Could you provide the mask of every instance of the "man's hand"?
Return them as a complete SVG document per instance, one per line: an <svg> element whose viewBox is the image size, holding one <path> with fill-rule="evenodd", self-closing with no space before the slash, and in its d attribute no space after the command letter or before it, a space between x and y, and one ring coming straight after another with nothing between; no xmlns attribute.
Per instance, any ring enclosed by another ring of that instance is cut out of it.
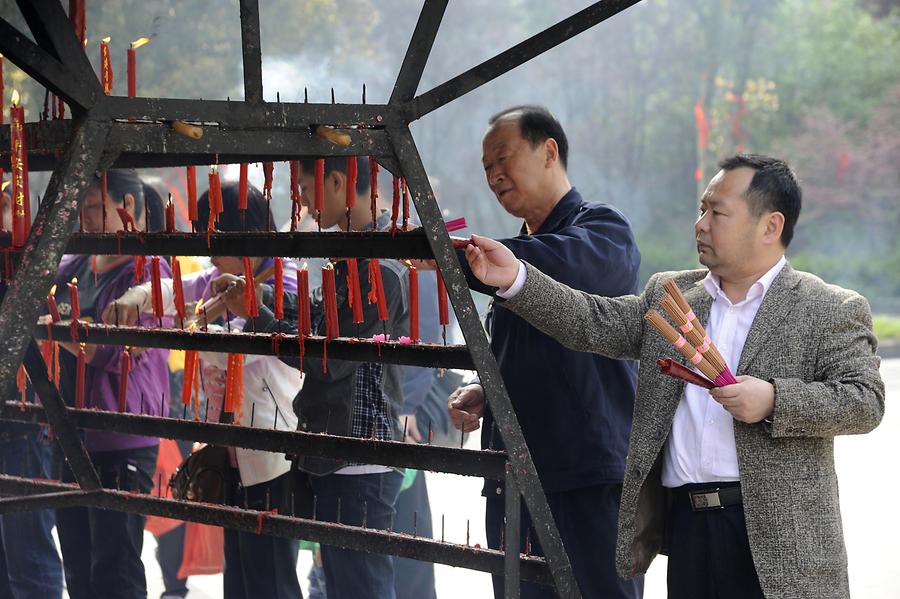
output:
<svg viewBox="0 0 900 599"><path fill-rule="evenodd" d="M144 309L149 294L143 288L137 287L133 287L125 292L121 297L114 301L109 303L104 309L101 317L103 322L108 325L133 326L137 324L139 320L140 314Z"/></svg>
<svg viewBox="0 0 900 599"><path fill-rule="evenodd" d="M473 235L472 239L475 245L466 246L466 257L473 273L483 284L504 289L512 286L516 279L519 267L519 261L512 252L504 245L489 238Z"/></svg>
<svg viewBox="0 0 900 599"><path fill-rule="evenodd" d="M211 291L215 294L223 294L222 298L228 310L239 317L246 319L249 317L245 304L243 294L245 282L243 277L239 277L232 274L222 274L211 282Z"/></svg>
<svg viewBox="0 0 900 599"><path fill-rule="evenodd" d="M417 419L415 414L410 414L408 415L402 415L401 418L403 424L405 435L403 441L405 442L414 444L422 442L422 437L417 424Z"/></svg>
<svg viewBox="0 0 900 599"><path fill-rule="evenodd" d="M471 384L455 390L448 398L448 412L455 427L464 432L476 431L480 426L479 420L483 417L485 400L483 387L479 384Z"/></svg>
<svg viewBox="0 0 900 599"><path fill-rule="evenodd" d="M774 411L775 391L774 386L769 382L750 376L737 376L738 383L722 387L711 389L710 393L735 419L749 424L756 423L770 416Z"/></svg>

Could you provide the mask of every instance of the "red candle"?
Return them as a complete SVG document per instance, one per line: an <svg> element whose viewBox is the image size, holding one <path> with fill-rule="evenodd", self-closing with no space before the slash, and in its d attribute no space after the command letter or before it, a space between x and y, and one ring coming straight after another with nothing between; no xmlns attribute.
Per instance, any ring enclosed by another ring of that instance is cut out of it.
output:
<svg viewBox="0 0 900 599"><path fill-rule="evenodd" d="M107 37L100 41L100 59L101 81L102 86L106 95L110 95L112 90L113 82L113 72L111 66L111 59L109 45L111 38Z"/></svg>
<svg viewBox="0 0 900 599"><path fill-rule="evenodd" d="M272 196L272 191L274 171L274 163L270 162L263 162L262 165L264 176L263 194L265 199L271 200Z"/></svg>
<svg viewBox="0 0 900 599"><path fill-rule="evenodd" d="M207 230L211 231L215 228L215 224L218 220L218 216L222 211L222 201L220 181L219 175L216 167L213 167L211 171L208 175L208 181L209 189L208 193L209 215Z"/></svg>
<svg viewBox="0 0 900 599"><path fill-rule="evenodd" d="M377 208L378 186L378 162L374 156L369 156L370 178L370 209L372 216L373 224L377 219Z"/></svg>
<svg viewBox="0 0 900 599"><path fill-rule="evenodd" d="M249 164L243 163L245 164L240 164L239 173L238 209L247 210L248 192L249 185L248 178L248 170Z"/></svg>
<svg viewBox="0 0 900 599"><path fill-rule="evenodd" d="M418 273L416 268L410 264L409 267L409 295L410 337L415 343L420 340L419 330Z"/></svg>
<svg viewBox="0 0 900 599"><path fill-rule="evenodd" d="M84 0L69 0L69 17L75 33L81 44L84 45L86 40L86 29L85 6Z"/></svg>
<svg viewBox="0 0 900 599"><path fill-rule="evenodd" d="M166 232L172 233L176 231L175 220L175 207L170 194L169 199L166 205L165 214L165 220Z"/></svg>
<svg viewBox="0 0 900 599"><path fill-rule="evenodd" d="M303 268L297 271L298 302L299 306L298 313L298 330L301 336L309 336L311 333L311 325L309 299L309 282L307 265L304 263Z"/></svg>
<svg viewBox="0 0 900 599"><path fill-rule="evenodd" d="M182 388L182 403L189 406L193 393L193 391L198 354L198 352L193 350L186 350L185 355Z"/></svg>
<svg viewBox="0 0 900 599"><path fill-rule="evenodd" d="M438 305L439 309L439 324L443 326L449 325L449 315L448 296L444 280L439 270L436 274L437 278Z"/></svg>
<svg viewBox="0 0 900 599"><path fill-rule="evenodd" d="M353 156L347 158L346 189L346 207L348 211L355 207L356 199L356 191L358 175L358 168L357 157Z"/></svg>
<svg viewBox="0 0 900 599"><path fill-rule="evenodd" d="M26 139L24 127L24 107L18 105L19 94L14 90L12 98L12 106L10 110L11 124L11 168L12 190L12 242L14 247L24 247L27 238L30 221L30 211Z"/></svg>
<svg viewBox="0 0 900 599"><path fill-rule="evenodd" d="M176 312L179 318L183 321L186 317L186 309L183 288L183 284L179 261L178 261L177 257L172 257L172 273L174 300Z"/></svg>
<svg viewBox="0 0 900 599"><path fill-rule="evenodd" d="M353 322L357 324L364 322L364 318L357 258L349 258L347 262L348 271L347 275L348 295L348 301L352 309L353 317Z"/></svg>
<svg viewBox="0 0 900 599"><path fill-rule="evenodd" d="M83 342L79 347L77 357L76 382L76 389L75 408L84 408L85 376L86 356Z"/></svg>
<svg viewBox="0 0 900 599"><path fill-rule="evenodd" d="M161 319L163 315L163 306L160 273L160 260L158 256L151 257L151 292L152 308L154 316Z"/></svg>
<svg viewBox="0 0 900 599"><path fill-rule="evenodd" d="M299 216L301 209L301 196L299 179L300 175L300 161L289 161L290 181L289 187L291 202L291 231L295 231L299 220Z"/></svg>
<svg viewBox="0 0 900 599"><path fill-rule="evenodd" d="M315 185L314 208L320 216L324 208L324 171L325 163L324 159L317 159L315 162Z"/></svg>
<svg viewBox="0 0 900 599"><path fill-rule="evenodd" d="M402 227L404 231L409 229L408 228L410 212L409 197L409 192L406 180L405 178L402 178L403 210L403 216Z"/></svg>
<svg viewBox="0 0 900 599"><path fill-rule="evenodd" d="M55 295L57 287L55 284L51 287L50 293L46 296L46 301L51 319L55 323L61 320L58 310L57 304L55 300Z"/></svg>
<svg viewBox="0 0 900 599"><path fill-rule="evenodd" d="M397 228L397 221L399 216L400 204L400 179L395 175L392 182L392 199L391 222L391 232L395 231Z"/></svg>
<svg viewBox="0 0 900 599"><path fill-rule="evenodd" d="M258 317L259 313L257 300L255 290L254 276L252 263L250 257L244 257L243 261L245 282L244 291L245 308L250 318Z"/></svg>
<svg viewBox="0 0 900 599"><path fill-rule="evenodd" d="M128 97L136 97L136 55L134 47L134 43L131 47L127 49L127 91Z"/></svg>
<svg viewBox="0 0 900 599"><path fill-rule="evenodd" d="M196 170L195 166L188 166L186 168L188 204L188 216L192 223L198 220L197 192L196 179Z"/></svg>
<svg viewBox="0 0 900 599"><path fill-rule="evenodd" d="M284 292L283 273L283 259L280 257L274 257L274 276L275 280L274 289L274 317L278 320L283 320L284 316L283 309L283 296Z"/></svg>
<svg viewBox="0 0 900 599"><path fill-rule="evenodd" d="M76 321L80 318L80 306L77 283L77 278L74 277L67 285L70 294L71 316L71 320Z"/></svg>
<svg viewBox="0 0 900 599"><path fill-rule="evenodd" d="M334 265L328 261L322 270L322 279L323 297L326 320L326 338L340 337L337 313L337 308Z"/></svg>
<svg viewBox="0 0 900 599"><path fill-rule="evenodd" d="M145 277L146 263L146 256L142 255L135 255L133 258L134 268L133 281L135 285L142 283Z"/></svg>
<svg viewBox="0 0 900 599"><path fill-rule="evenodd" d="M2 105L2 101L5 93L4 87L3 74L3 56L4 55L0 54L0 105ZM0 125L4 124L5 120L5 116L4 112L0 106Z"/></svg>
<svg viewBox="0 0 900 599"><path fill-rule="evenodd" d="M368 270L368 274L370 289L368 296L369 303L376 303L377 307L379 320L384 321L388 320L388 314L379 261L376 257L369 260Z"/></svg>
<svg viewBox="0 0 900 599"><path fill-rule="evenodd" d="M235 413L236 409L239 410L242 403L243 389L243 354L229 354L228 358L226 374L226 392L224 404L224 412L229 413Z"/></svg>
<svg viewBox="0 0 900 599"><path fill-rule="evenodd" d="M125 412L127 409L127 394L128 380L130 369L130 355L126 349L123 349L120 360L120 375L118 399L118 412Z"/></svg>

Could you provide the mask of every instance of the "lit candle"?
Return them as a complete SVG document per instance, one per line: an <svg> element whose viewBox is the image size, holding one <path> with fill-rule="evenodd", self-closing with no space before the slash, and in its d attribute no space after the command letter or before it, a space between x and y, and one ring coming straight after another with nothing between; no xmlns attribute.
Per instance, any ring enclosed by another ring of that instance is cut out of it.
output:
<svg viewBox="0 0 900 599"><path fill-rule="evenodd" d="M77 283L78 283L77 278L73 277L71 281L67 285L70 294L71 316L71 321L77 321L80 317L80 306Z"/></svg>
<svg viewBox="0 0 900 599"><path fill-rule="evenodd" d="M440 272L436 272L437 280L438 303L439 311L439 323L441 326L445 326L449 325L449 315L448 296L444 280Z"/></svg>
<svg viewBox="0 0 900 599"><path fill-rule="evenodd" d="M263 192L263 197L271 201L272 195L272 191L274 172L274 163L270 162L263 162L262 165L264 177Z"/></svg>
<svg viewBox="0 0 900 599"><path fill-rule="evenodd" d="M392 199L391 222L391 232L394 232L397 228L397 221L399 217L400 203L400 179L395 174L392 181Z"/></svg>
<svg viewBox="0 0 900 599"><path fill-rule="evenodd" d="M110 37L106 37L101 40L100 45L100 59L101 81L102 86L106 95L110 95L112 90L114 76L111 65L111 58L109 46Z"/></svg>
<svg viewBox="0 0 900 599"><path fill-rule="evenodd" d="M377 208L378 186L378 162L374 156L369 156L370 178L370 209L373 223L375 223L377 219Z"/></svg>
<svg viewBox="0 0 900 599"><path fill-rule="evenodd" d="M309 281L307 265L305 262L301 269L297 271L298 302L299 306L298 313L298 330L301 336L309 336L311 333L311 326L309 296Z"/></svg>
<svg viewBox="0 0 900 599"><path fill-rule="evenodd" d="M57 304L55 300L55 295L57 287L55 283L51 288L49 293L46 298L46 303L48 307L49 313L51 317L51 321L55 323L61 320L58 310Z"/></svg>
<svg viewBox="0 0 900 599"><path fill-rule="evenodd" d="M120 360L120 376L118 398L118 411L123 412L127 411L127 393L128 381L131 359L126 347L122 352Z"/></svg>
<svg viewBox="0 0 900 599"><path fill-rule="evenodd" d="M280 257L274 257L274 276L275 280L274 289L274 317L278 320L283 320L284 316L283 309L284 284L283 279L283 259Z"/></svg>
<svg viewBox="0 0 900 599"><path fill-rule="evenodd" d="M127 76L128 96L132 98L136 96L136 49L137 49L151 40L145 36L133 41L127 51Z"/></svg>
<svg viewBox="0 0 900 599"><path fill-rule="evenodd" d="M174 204L172 200L171 194L169 194L169 198L166 205L165 216L165 222L166 232L172 233L176 231L175 220L175 208Z"/></svg>
<svg viewBox="0 0 900 599"><path fill-rule="evenodd" d="M356 191L358 175L358 165L356 156L349 156L347 160L346 187L346 192L345 196L346 200L346 207L348 211L355 207L356 199Z"/></svg>
<svg viewBox="0 0 900 599"><path fill-rule="evenodd" d="M76 387L75 408L84 408L85 378L86 358L85 350L85 346L82 342L79 346L77 355L76 382Z"/></svg>
<svg viewBox="0 0 900 599"><path fill-rule="evenodd" d="M258 305L255 290L255 285L252 262L249 257L244 257L243 260L245 283L244 288L244 294L245 308L249 317L254 318L259 316Z"/></svg>
<svg viewBox="0 0 900 599"><path fill-rule="evenodd" d="M196 176L196 170L195 166L186 166L186 172L188 203L188 217L192 222L192 226L198 219L197 193Z"/></svg>
<svg viewBox="0 0 900 599"><path fill-rule="evenodd" d="M336 291L335 282L335 273L333 264L329 261L322 269L322 279L323 297L326 320L326 338L340 337L337 313Z"/></svg>
<svg viewBox="0 0 900 599"><path fill-rule="evenodd" d="M419 329L418 274L416 267L409 264L409 312L410 338L415 342L420 341Z"/></svg>
<svg viewBox="0 0 900 599"><path fill-rule="evenodd" d="M248 170L249 164L244 163L239 165L239 179L238 208L244 212L247 208L249 184L248 179Z"/></svg>
<svg viewBox="0 0 900 599"><path fill-rule="evenodd" d="M347 260L347 267L348 301L352 309L353 317L353 322L357 324L364 322L364 318L359 275L358 268L358 261L354 257Z"/></svg>
<svg viewBox="0 0 900 599"><path fill-rule="evenodd" d="M379 320L384 321L388 320L388 314L381 273L379 260L376 258L371 258L368 267L368 274L370 289L368 296L369 303L376 303L377 307Z"/></svg>
<svg viewBox="0 0 900 599"><path fill-rule="evenodd" d="M163 315L163 307L160 270L160 260L158 256L151 257L151 292L152 308L154 316L161 319Z"/></svg>
<svg viewBox="0 0 900 599"><path fill-rule="evenodd" d="M11 131L10 135L11 143L12 215L12 242L14 247L23 247L26 241L30 222L30 210L26 139L24 127L24 107L18 105L19 101L18 91L14 90L12 96L12 105L10 109Z"/></svg>
<svg viewBox="0 0 900 599"><path fill-rule="evenodd" d="M403 216L402 227L404 231L408 230L410 212L409 197L409 192L407 184L405 177L401 179L402 183L403 209Z"/></svg>
<svg viewBox="0 0 900 599"><path fill-rule="evenodd" d="M182 327L183 325L183 321L186 317L186 309L182 277L180 268L180 264L177 257L172 257L172 273L174 301L177 315L182 321Z"/></svg>
<svg viewBox="0 0 900 599"><path fill-rule="evenodd" d="M317 159L315 162L315 169L314 173L315 179L315 183L314 208L319 215L320 216L324 208L324 171L325 163L324 159Z"/></svg>

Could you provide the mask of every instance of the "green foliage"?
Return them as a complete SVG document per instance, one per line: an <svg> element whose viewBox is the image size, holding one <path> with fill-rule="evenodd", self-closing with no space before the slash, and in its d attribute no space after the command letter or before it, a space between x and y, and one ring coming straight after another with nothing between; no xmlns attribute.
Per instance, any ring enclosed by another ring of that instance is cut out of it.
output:
<svg viewBox="0 0 900 599"><path fill-rule="evenodd" d="M879 341L900 340L900 318L894 316L884 315L873 315L873 324L874 332Z"/></svg>

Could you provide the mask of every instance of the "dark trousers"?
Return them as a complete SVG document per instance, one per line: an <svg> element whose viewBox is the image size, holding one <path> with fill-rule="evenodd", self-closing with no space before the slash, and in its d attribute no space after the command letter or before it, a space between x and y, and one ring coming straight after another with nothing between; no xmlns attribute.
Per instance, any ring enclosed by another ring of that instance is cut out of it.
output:
<svg viewBox="0 0 900 599"><path fill-rule="evenodd" d="M547 495L547 500L573 568L574 573L584 599L603 599L612 598L635 599L643 596L643 577L627 580L620 579L615 570L615 552L621 484L608 484ZM505 513L503 497L486 499L486 530L489 547L500 550ZM520 549L524 552L526 539L530 542L531 555L544 555L531 526L531 519L522 501ZM529 583L521 583L521 599L540 599L557 597L551 588ZM494 595L498 599L503 599L504 577L493 576Z"/></svg>
<svg viewBox="0 0 900 599"><path fill-rule="evenodd" d="M418 471L411 486L400 493L396 503L395 531L425 538L433 538L432 519L424 472ZM434 563L394 556L395 588L397 599L436 599Z"/></svg>
<svg viewBox="0 0 900 599"><path fill-rule="evenodd" d="M54 510L39 510L17 513L7 513L0 516L0 599L58 599L62 594L62 566L51 532L54 522ZM41 478L49 478L51 469L52 453L49 443L39 437L41 432L35 427L34 431L0 442L0 460L3 473L14 476Z"/></svg>
<svg viewBox="0 0 900 599"><path fill-rule="evenodd" d="M403 477L399 472L392 471L387 473L351 475L334 474L311 478L312 486L317 499L317 519L358 526L364 525L370 528L386 530L394 527L395 505ZM393 560L391 556L344 549L322 544L321 549L328 599L395 599Z"/></svg>
<svg viewBox="0 0 900 599"><path fill-rule="evenodd" d="M71 599L144 599L147 595L144 567L141 559L144 525L147 519L143 515L92 508L67 508L56 511L57 529L62 552L68 593ZM157 458L158 446L135 449L92 453L91 457L104 487L146 493L150 491ZM66 466L63 470L63 479L70 482L74 478Z"/></svg>
<svg viewBox="0 0 900 599"><path fill-rule="evenodd" d="M157 545L156 556L163 579L165 595L185 597L188 592L187 579L180 579L177 575L183 560L184 542L186 529L184 522L176 527L157 538Z"/></svg>
<svg viewBox="0 0 900 599"><path fill-rule="evenodd" d="M763 595L753 562L747 537L743 506L739 504L706 511L693 511L688 491L705 490L728 486L736 486L737 482L687 485L672 490L672 503L667 534L668 560L667 582L669 599L763 599Z"/></svg>
<svg viewBox="0 0 900 599"><path fill-rule="evenodd" d="M296 572L299 546L297 540L234 530L224 528L224 545L225 561L223 581L225 599L254 599L264 597L268 599L302 599L302 594ZM231 505L262 512L278 509L279 513L290 513L291 473L287 473L272 480L247 487L240 486L238 470L232 468L229 482L226 486L226 502Z"/></svg>

